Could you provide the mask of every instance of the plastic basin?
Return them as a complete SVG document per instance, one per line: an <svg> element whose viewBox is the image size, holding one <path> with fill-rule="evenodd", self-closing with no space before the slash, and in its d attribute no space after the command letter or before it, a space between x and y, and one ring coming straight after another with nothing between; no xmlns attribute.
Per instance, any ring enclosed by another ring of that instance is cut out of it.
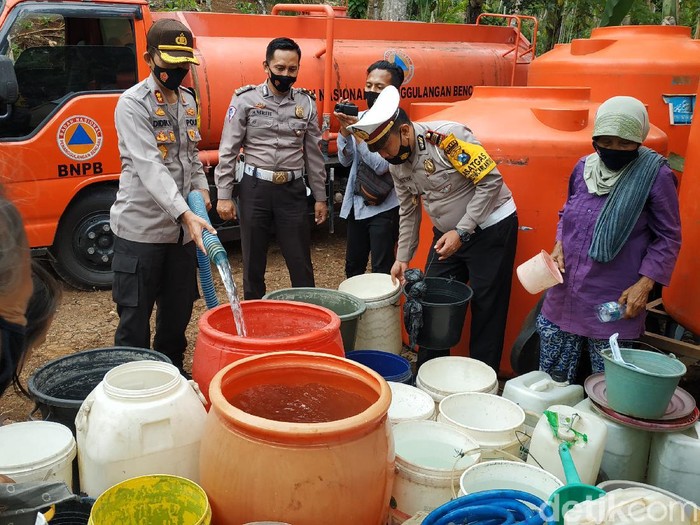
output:
<svg viewBox="0 0 700 525"><path fill-rule="evenodd" d="M370 368L381 375L387 381L411 384L412 376L411 366L408 360L400 356L386 352L375 350L358 350L346 353L347 358L362 364Z"/></svg>
<svg viewBox="0 0 700 525"><path fill-rule="evenodd" d="M364 313L366 309L366 304L364 300L348 293L331 289L319 288L299 287L301 288L289 288L273 291L265 295L263 299L296 301L325 307L338 315L341 321L340 330L345 352L354 351L359 319Z"/></svg>

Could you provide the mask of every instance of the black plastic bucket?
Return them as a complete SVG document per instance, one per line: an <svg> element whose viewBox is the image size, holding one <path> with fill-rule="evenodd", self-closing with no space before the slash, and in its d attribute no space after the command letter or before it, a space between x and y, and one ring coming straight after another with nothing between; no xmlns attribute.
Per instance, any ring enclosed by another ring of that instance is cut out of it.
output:
<svg viewBox="0 0 700 525"><path fill-rule="evenodd" d="M60 423L70 428L75 436L75 418L84 399L102 380L105 374L114 367L131 361L150 360L171 363L168 357L154 350L129 347L109 347L80 352L51 361L36 370L28 380L28 391L36 405L32 415L39 409L43 419Z"/></svg>
<svg viewBox="0 0 700 525"><path fill-rule="evenodd" d="M464 283L450 279L438 277L425 277L426 293L420 301L423 308L423 325L418 334L417 342L420 347L445 350L457 345L461 337L468 304L473 295L472 289ZM410 288L411 282L404 287L404 295Z"/></svg>
<svg viewBox="0 0 700 525"><path fill-rule="evenodd" d="M50 525L87 525L89 521L91 510L94 503L94 499L83 497L76 500L64 502L56 505L54 517L50 520Z"/></svg>

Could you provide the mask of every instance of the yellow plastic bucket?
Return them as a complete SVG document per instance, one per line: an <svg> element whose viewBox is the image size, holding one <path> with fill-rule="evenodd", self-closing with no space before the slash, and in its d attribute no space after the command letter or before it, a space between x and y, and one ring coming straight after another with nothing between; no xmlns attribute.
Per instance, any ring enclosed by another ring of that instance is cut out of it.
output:
<svg viewBox="0 0 700 525"><path fill-rule="evenodd" d="M206 493L199 485L185 478L169 475L149 475L129 479L113 486L97 498L91 512L88 525L131 525L138 523L180 525L209 525L211 521L211 510Z"/></svg>

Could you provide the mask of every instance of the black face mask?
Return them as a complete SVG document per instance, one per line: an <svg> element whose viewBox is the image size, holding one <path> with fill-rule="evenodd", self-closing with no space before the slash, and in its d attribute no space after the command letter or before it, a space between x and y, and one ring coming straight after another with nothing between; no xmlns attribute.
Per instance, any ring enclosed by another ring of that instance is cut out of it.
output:
<svg viewBox="0 0 700 525"><path fill-rule="evenodd" d="M593 141L593 146L602 161L609 170L617 171L621 169L631 162L638 158L639 153L638 148L634 150L614 150L600 147Z"/></svg>
<svg viewBox="0 0 700 525"><path fill-rule="evenodd" d="M379 95L379 93L378 92L370 91L365 91L364 94L364 98L367 103L369 109L373 106Z"/></svg>
<svg viewBox="0 0 700 525"><path fill-rule="evenodd" d="M179 87L190 69L182 68L166 69L154 64L154 68L153 71L155 76L162 85L169 90L174 91Z"/></svg>
<svg viewBox="0 0 700 525"><path fill-rule="evenodd" d="M11 323L0 317L0 350L2 353L0 360L0 396L12 382L17 366L23 355L25 350L25 327L14 323Z"/></svg>
<svg viewBox="0 0 700 525"><path fill-rule="evenodd" d="M290 89L297 79L297 77L282 75L278 75L270 72L270 79L273 85L279 92L284 93L290 90Z"/></svg>
<svg viewBox="0 0 700 525"><path fill-rule="evenodd" d="M393 165L398 165L402 164L408 160L412 153L412 147L408 144L404 146L401 142L398 152L396 156L390 158L384 159L388 162Z"/></svg>

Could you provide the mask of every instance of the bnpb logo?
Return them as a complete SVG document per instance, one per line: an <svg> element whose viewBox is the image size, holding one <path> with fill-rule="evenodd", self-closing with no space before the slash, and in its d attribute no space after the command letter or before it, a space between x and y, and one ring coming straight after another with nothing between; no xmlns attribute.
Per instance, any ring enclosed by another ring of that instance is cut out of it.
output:
<svg viewBox="0 0 700 525"><path fill-rule="evenodd" d="M89 159L95 156L99 151L103 142L103 133L98 123L89 117L81 115L77 115L64 120L59 127L57 134L57 142L60 149L64 155L71 159L80 161Z"/></svg>
<svg viewBox="0 0 700 525"><path fill-rule="evenodd" d="M384 54L384 60L393 63L399 67L404 71L404 81L402 85L405 85L409 83L413 77L415 68L412 59L404 51L395 49L387 49Z"/></svg>

